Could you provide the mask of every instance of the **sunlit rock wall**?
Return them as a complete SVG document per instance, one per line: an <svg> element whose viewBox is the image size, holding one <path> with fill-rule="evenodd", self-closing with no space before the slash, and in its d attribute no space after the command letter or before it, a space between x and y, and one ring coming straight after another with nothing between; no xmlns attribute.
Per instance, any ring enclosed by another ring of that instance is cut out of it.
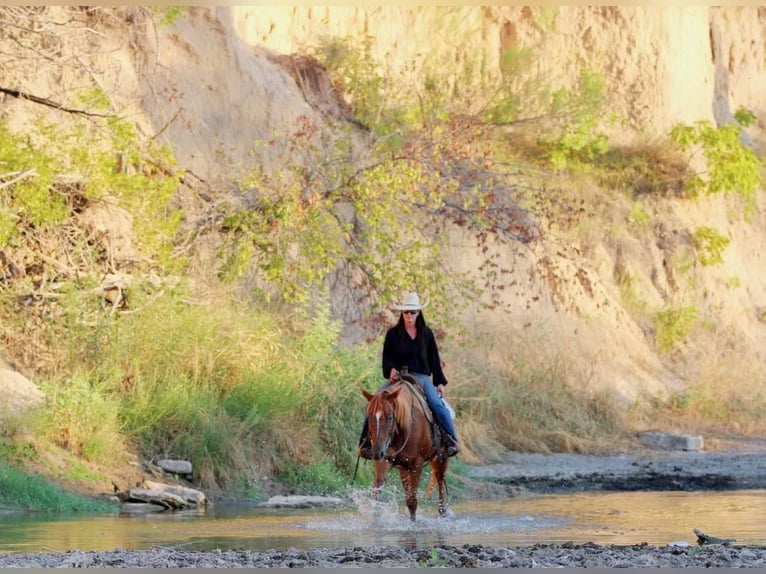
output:
<svg viewBox="0 0 766 574"><path fill-rule="evenodd" d="M766 29L766 8L752 7L669 6L523 7L486 6L420 7L387 6L377 7L349 6L264 6L231 8L234 28L247 43L264 46L280 53L301 52L334 38L371 36L373 53L395 77L404 77L422 63L448 72L471 58L497 79L501 52L515 45L533 49L538 56L530 73L543 72L553 85L571 86L583 68L602 73L608 82L613 110L627 120L614 134L629 139L639 134L650 136L666 133L676 122L692 122L700 119L727 121L738 106L746 106L760 116L766 111L766 81L763 40ZM753 132L757 137L764 125L761 121Z"/></svg>

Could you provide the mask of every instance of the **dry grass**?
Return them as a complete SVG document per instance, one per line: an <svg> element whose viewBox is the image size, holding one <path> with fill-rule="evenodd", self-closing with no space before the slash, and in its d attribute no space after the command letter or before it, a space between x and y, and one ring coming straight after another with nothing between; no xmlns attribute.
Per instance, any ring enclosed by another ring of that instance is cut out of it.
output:
<svg viewBox="0 0 766 574"><path fill-rule="evenodd" d="M684 192L685 183L690 174L690 169L688 163L680 152L668 140L663 141L646 142L612 148L597 161L599 183L603 188L626 190L634 197L648 194L653 195L678 195Z"/></svg>
<svg viewBox="0 0 766 574"><path fill-rule="evenodd" d="M459 416L458 430L470 454L485 460L491 460L507 449L525 452L572 452L583 453L606 452L614 450L628 433L621 408L609 392L588 390L588 381L575 379L577 370L565 364L555 351L544 350L535 345L525 346L516 341L511 343L506 339L500 344L493 344L484 339L481 349L459 349L451 352L450 363L460 365L452 369L461 373L459 386L451 390Z"/></svg>

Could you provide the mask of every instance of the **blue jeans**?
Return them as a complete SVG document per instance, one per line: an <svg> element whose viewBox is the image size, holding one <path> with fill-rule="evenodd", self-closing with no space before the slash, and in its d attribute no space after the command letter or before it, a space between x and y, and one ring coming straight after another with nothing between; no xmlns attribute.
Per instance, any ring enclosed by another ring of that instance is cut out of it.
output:
<svg viewBox="0 0 766 574"><path fill-rule="evenodd" d="M422 383L427 403L434 416L436 423L457 441L457 434L451 417L449 413L431 380L430 376L419 373L408 373ZM368 421L365 415L364 420L360 443L366 440L368 432ZM385 388L389 384L387 380L378 390Z"/></svg>
<svg viewBox="0 0 766 574"><path fill-rule="evenodd" d="M414 377L419 380L422 384L427 402L431 410L438 425L454 438L457 439L456 431L451 417L442 399L439 395L430 377L421 373L409 373Z"/></svg>

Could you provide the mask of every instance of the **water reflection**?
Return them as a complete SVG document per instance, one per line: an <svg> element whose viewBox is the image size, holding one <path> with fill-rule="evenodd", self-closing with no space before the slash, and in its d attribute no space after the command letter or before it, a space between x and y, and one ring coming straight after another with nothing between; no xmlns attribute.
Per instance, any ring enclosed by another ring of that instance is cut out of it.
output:
<svg viewBox="0 0 766 574"><path fill-rule="evenodd" d="M203 513L192 511L61 518L10 515L0 516L0 552L23 552L83 550L144 550L157 546L200 550L227 549L255 550L395 545L410 549L438 545L479 544L493 546L514 546L538 543L591 542L602 544L630 544L644 542L660 545L684 541L695 544L694 527L718 537L735 538L742 544L766 544L763 517L766 510L766 490L724 492L667 492L581 493L565 495L544 495L495 501L461 502L452 506L453 516L443 519L437 517L435 503L422 501L417 524L410 523L405 508L392 501L376 507L363 496L356 496L355 507L331 510L269 510L256 507L214 507Z"/></svg>

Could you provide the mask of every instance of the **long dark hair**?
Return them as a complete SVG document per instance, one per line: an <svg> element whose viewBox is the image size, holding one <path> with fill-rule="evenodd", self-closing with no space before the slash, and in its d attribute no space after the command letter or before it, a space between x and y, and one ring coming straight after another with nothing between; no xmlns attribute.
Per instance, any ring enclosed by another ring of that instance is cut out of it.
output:
<svg viewBox="0 0 766 574"><path fill-rule="evenodd" d="M428 327L426 323L422 309L420 309L415 322L417 332L416 339L420 350L421 357L424 362L424 364L430 367L427 352L427 347ZM400 312L400 316L396 326L399 332L399 338L404 337L406 333L404 317L404 312Z"/></svg>

